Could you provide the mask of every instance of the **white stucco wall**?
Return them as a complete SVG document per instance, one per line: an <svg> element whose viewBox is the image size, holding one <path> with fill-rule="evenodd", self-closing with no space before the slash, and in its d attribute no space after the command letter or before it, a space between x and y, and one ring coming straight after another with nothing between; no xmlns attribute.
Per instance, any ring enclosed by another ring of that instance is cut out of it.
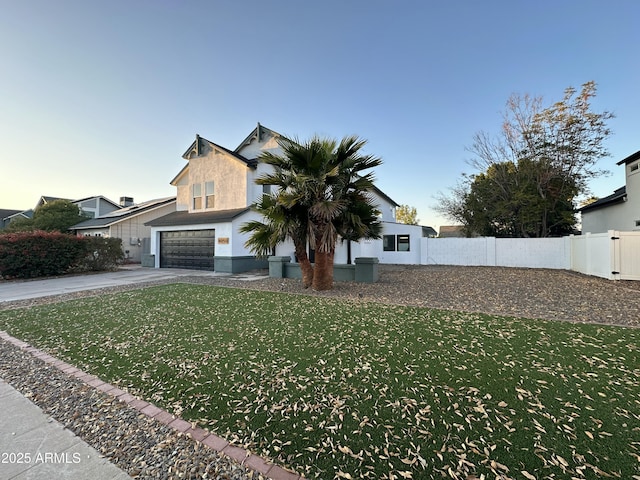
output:
<svg viewBox="0 0 640 480"><path fill-rule="evenodd" d="M582 213L582 233L599 233L606 232L610 230L627 231L640 231L640 225L636 225L636 222L640 222L640 169L632 169L633 166L639 164L640 161L635 161L625 166L626 189L627 199L624 203L620 203L588 211Z"/></svg>

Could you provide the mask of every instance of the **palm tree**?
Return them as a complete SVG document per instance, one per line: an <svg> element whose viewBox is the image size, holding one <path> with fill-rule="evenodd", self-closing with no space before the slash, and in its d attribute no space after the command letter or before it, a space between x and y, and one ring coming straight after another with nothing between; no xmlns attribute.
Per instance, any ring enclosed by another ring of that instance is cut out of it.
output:
<svg viewBox="0 0 640 480"><path fill-rule="evenodd" d="M378 212L368 192L373 186L374 177L371 172L361 175L365 171L381 164L380 158L361 154L360 150L366 142L354 136L345 137L339 144L334 140L315 137L304 143L285 138L277 140L285 154L279 155L268 152L261 155L259 160L272 166L274 171L259 178L255 183L277 187L272 194L265 195L253 205L254 210L262 214L266 222L252 221L242 226L241 231L253 234L245 245L258 255L268 254L280 242L289 237L294 243L296 255L300 264L305 288L310 286L319 291L333 288L333 258L338 237L355 242L362 238L380 238L381 225L377 216ZM311 264L306 251L307 244L315 250L315 268Z"/></svg>

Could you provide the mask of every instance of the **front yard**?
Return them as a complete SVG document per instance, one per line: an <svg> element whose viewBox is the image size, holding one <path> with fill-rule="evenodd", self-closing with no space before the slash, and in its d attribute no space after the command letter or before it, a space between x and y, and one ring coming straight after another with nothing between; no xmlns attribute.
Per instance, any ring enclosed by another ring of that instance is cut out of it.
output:
<svg viewBox="0 0 640 480"><path fill-rule="evenodd" d="M208 429L234 443L312 478L477 478L599 478L605 476L640 479L640 329L522 319L467 313L198 285L174 284L26 309L0 311L0 329Z"/></svg>

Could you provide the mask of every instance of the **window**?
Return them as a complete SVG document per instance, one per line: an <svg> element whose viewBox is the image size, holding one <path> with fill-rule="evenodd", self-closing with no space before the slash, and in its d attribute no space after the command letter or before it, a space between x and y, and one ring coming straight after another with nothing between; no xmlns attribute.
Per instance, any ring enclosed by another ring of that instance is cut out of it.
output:
<svg viewBox="0 0 640 480"><path fill-rule="evenodd" d="M384 235L383 238L383 250L386 251L395 251L395 235Z"/></svg>
<svg viewBox="0 0 640 480"><path fill-rule="evenodd" d="M410 251L410 236L408 235L398 235L397 238L397 251L404 251L402 252Z"/></svg>
<svg viewBox="0 0 640 480"><path fill-rule="evenodd" d="M636 163L630 165L629 170L630 174L632 173L636 173L639 171L640 167L640 162L636 162Z"/></svg>
<svg viewBox="0 0 640 480"><path fill-rule="evenodd" d="M205 183L206 208L214 208L215 201L214 188L214 181L210 181Z"/></svg>
<svg viewBox="0 0 640 480"><path fill-rule="evenodd" d="M269 193L270 195L272 190L271 187L273 186L269 185L263 185L262 188L263 194L269 195Z"/></svg>
<svg viewBox="0 0 640 480"><path fill-rule="evenodd" d="M195 184L192 186L193 196L192 194L193 200L193 202L192 207L194 209L202 209L202 191L201 184Z"/></svg>
<svg viewBox="0 0 640 480"><path fill-rule="evenodd" d="M383 235L383 251L393 251L406 252L410 251L410 235Z"/></svg>
<svg viewBox="0 0 640 480"><path fill-rule="evenodd" d="M635 222L635 226L637 227L640 226L640 220L636 220Z"/></svg>

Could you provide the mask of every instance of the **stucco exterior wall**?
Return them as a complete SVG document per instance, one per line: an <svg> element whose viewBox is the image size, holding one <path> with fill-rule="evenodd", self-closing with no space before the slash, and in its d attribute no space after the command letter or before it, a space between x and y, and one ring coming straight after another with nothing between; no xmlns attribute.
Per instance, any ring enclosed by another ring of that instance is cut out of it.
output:
<svg viewBox="0 0 640 480"><path fill-rule="evenodd" d="M627 231L640 231L640 225L635 225L640 222L640 169L631 170L631 167L638 162L634 162L625 166L626 178L626 187L627 201L620 203L591 210L582 213L582 233L599 233L606 232L610 230Z"/></svg>
<svg viewBox="0 0 640 480"><path fill-rule="evenodd" d="M226 153L215 149L207 148L206 155L190 158L188 173L189 183L185 190L188 197L189 212L195 212L211 210L213 211L247 207L246 199L247 183L248 179L246 173L249 168L241 161L232 157ZM194 210L191 200L192 191L191 186L199 182L202 186L202 193L204 197L204 184L208 181L214 181L215 208ZM184 201L185 192L183 190L180 200Z"/></svg>

